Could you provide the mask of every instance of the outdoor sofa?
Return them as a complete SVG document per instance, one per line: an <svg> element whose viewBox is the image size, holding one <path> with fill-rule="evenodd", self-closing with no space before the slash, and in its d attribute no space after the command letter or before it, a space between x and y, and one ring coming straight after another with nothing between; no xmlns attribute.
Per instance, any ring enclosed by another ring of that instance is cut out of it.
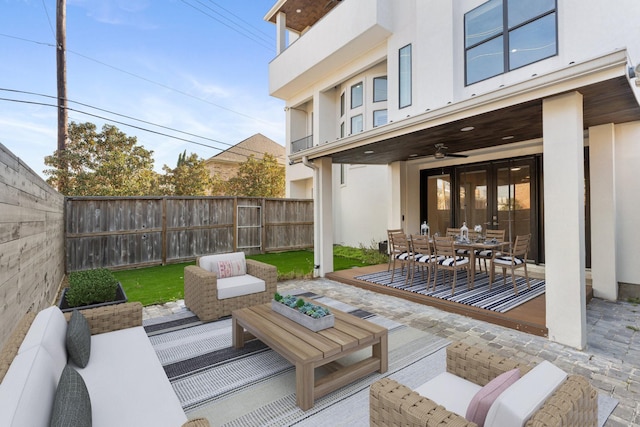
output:
<svg viewBox="0 0 640 427"><path fill-rule="evenodd" d="M443 426L470 427L478 425L508 427L523 425L533 427L560 426L578 426L585 427L597 425L597 392L582 375L569 375L545 360L533 367L458 341L448 347L446 357L447 371L413 390L388 377L379 380L370 386L370 425L375 426ZM481 417L479 424L468 419Z"/></svg>
<svg viewBox="0 0 640 427"><path fill-rule="evenodd" d="M0 426L11 427L88 425L100 426L209 427L208 421L202 419L188 420L142 326L142 304L134 302L78 311L64 314L55 305L37 313L30 312L23 317L0 352Z"/></svg>
<svg viewBox="0 0 640 427"><path fill-rule="evenodd" d="M233 310L266 303L272 299L277 289L277 270L275 266L249 259L245 259L245 254L240 252L202 256L196 259L196 265L185 266L184 275L184 296L185 306L191 310L200 320L204 322L217 320L224 316L229 316Z"/></svg>

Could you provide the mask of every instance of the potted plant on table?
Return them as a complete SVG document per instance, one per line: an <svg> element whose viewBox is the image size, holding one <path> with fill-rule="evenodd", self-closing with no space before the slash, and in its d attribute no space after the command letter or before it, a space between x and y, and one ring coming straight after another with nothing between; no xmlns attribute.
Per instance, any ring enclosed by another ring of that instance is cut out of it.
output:
<svg viewBox="0 0 640 427"><path fill-rule="evenodd" d="M272 301L272 309L280 314L313 331L317 331L333 327L335 320L335 316L331 313L329 308L313 304L302 299L291 295L283 296L276 292Z"/></svg>
<svg viewBox="0 0 640 427"><path fill-rule="evenodd" d="M73 272L68 276L69 287L63 290L59 303L59 307L63 312L70 311L74 309L83 309L127 302L127 297L121 285L109 270L102 268L97 269Z"/></svg>

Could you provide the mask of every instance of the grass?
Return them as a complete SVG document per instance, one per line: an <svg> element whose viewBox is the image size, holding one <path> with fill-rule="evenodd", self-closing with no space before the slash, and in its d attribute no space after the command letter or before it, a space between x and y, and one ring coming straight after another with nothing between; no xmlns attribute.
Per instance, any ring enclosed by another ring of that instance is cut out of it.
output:
<svg viewBox="0 0 640 427"><path fill-rule="evenodd" d="M112 272L121 283L129 301L140 301L144 306L164 303L184 298L184 280L183 275L185 266L195 264L190 262ZM283 280L312 277L314 260L313 251L306 250L279 253L252 255L246 257L277 266L279 280ZM334 249L334 271L383 263L387 263L387 256L379 254L376 250L365 248L351 248L337 245Z"/></svg>

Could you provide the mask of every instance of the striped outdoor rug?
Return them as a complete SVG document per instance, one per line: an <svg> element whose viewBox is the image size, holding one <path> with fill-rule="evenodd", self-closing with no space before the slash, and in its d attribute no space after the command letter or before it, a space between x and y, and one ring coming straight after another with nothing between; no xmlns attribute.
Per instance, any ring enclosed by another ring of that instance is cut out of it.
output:
<svg viewBox="0 0 640 427"><path fill-rule="evenodd" d="M426 275L423 280L421 272L417 271L414 276L413 284L405 283L405 276L401 273L401 269L396 269L393 283L391 283L391 271L383 271L355 277L356 279L409 291L433 297L468 305L498 312L504 313L540 295L545 293L545 281L530 278L530 289L527 288L526 279L523 277L515 276L519 295L515 295L510 275L508 275L506 285L503 285L503 276L497 273L491 290L489 290L489 276L485 273L476 272L473 289L467 289L466 272L459 272L457 276L455 294L451 295L451 278L443 282L443 274L439 271L435 292L433 288L433 277L431 281L429 291L426 290Z"/></svg>
<svg viewBox="0 0 640 427"><path fill-rule="evenodd" d="M388 376L415 388L446 369L444 349L449 341L328 298L309 293L289 292L313 298L322 303L389 328L389 371L384 374L374 373L316 400L314 407L305 412L295 405L295 368L286 360L257 340L247 342L244 349L236 350L231 347L231 319L227 318L216 322L201 323L188 309L168 317L145 320L144 325L150 340L185 411L189 418L206 417L212 426L239 426L328 425L369 426L368 398L370 384L380 378ZM348 363L370 356L371 350L367 349L349 355L344 361ZM324 375L319 368L315 375Z"/></svg>

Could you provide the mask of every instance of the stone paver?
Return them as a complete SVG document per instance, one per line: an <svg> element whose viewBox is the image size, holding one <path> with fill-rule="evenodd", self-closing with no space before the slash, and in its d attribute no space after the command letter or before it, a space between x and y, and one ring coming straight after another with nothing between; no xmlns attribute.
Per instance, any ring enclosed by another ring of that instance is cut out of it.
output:
<svg viewBox="0 0 640 427"><path fill-rule="evenodd" d="M489 348L505 355L510 355L536 363L546 358L566 371L586 376L600 392L618 399L619 403L605 425L609 427L640 426L640 327L639 306L625 302L610 302L594 298L587 306L588 347L581 351L556 343L540 337L439 310L435 308L349 286L338 282L321 278L310 280L292 280L278 283L279 292L301 289L330 297L395 320L416 328L453 341L462 340L471 344ZM183 300L159 306L144 307L144 318L169 314L182 309L184 305Z"/></svg>

